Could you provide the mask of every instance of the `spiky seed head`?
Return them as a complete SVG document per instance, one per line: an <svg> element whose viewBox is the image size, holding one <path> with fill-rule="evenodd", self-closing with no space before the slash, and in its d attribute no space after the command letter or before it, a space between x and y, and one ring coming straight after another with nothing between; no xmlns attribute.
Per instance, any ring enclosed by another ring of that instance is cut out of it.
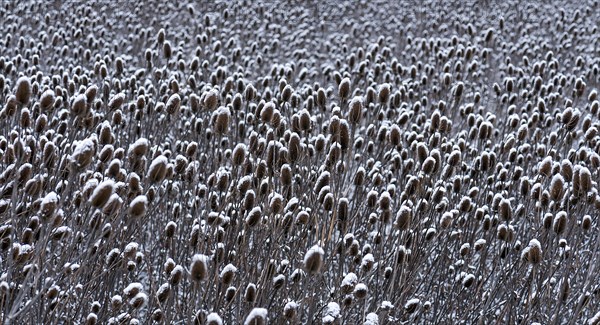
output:
<svg viewBox="0 0 600 325"><path fill-rule="evenodd" d="M222 135L227 133L228 128L231 115L230 110L226 107L222 106L213 113L213 131L217 134Z"/></svg>
<svg viewBox="0 0 600 325"><path fill-rule="evenodd" d="M177 94L172 94L167 101L166 105L166 109L167 113L172 115L177 113L179 110L181 103L181 97Z"/></svg>
<svg viewBox="0 0 600 325"><path fill-rule="evenodd" d="M389 101L391 91L390 86L390 85L386 83L379 86L378 98L380 102L380 103L385 104Z"/></svg>
<svg viewBox="0 0 600 325"><path fill-rule="evenodd" d="M557 174L553 176L550 186L550 196L554 201L559 202L562 198L564 191L564 179L562 175L558 174Z"/></svg>
<svg viewBox="0 0 600 325"><path fill-rule="evenodd" d="M263 105L262 109L260 112L261 121L264 123L267 123L271 121L274 113L276 109L275 105L273 102L269 101Z"/></svg>
<svg viewBox="0 0 600 325"><path fill-rule="evenodd" d="M535 265L540 263L542 259L542 251L540 242L536 239L532 239L529 243L527 256L527 259L530 263Z"/></svg>
<svg viewBox="0 0 600 325"><path fill-rule="evenodd" d="M585 231L589 231L591 228L592 223L592 219L590 215L585 215L582 220L581 225L582 229Z"/></svg>
<svg viewBox="0 0 600 325"><path fill-rule="evenodd" d="M246 302L250 302L251 303L255 301L257 293L257 289L255 284L253 283L249 283L246 288L244 294L244 298Z"/></svg>
<svg viewBox="0 0 600 325"><path fill-rule="evenodd" d="M164 155L160 155L153 160L148 169L147 177L151 182L155 183L159 183L163 181L166 176L167 172L167 168L168 160Z"/></svg>
<svg viewBox="0 0 600 325"><path fill-rule="evenodd" d="M256 207L249 211L248 214L245 220L246 224L250 227L254 227L255 226L260 222L262 215L262 211L260 207Z"/></svg>
<svg viewBox="0 0 600 325"><path fill-rule="evenodd" d="M209 325L222 325L223 323L222 319L221 318L217 313L213 312L209 314L208 314L206 318L206 324Z"/></svg>
<svg viewBox="0 0 600 325"><path fill-rule="evenodd" d="M249 314L246 318L244 322L244 325L263 325L267 324L268 318L268 313L267 309L263 308L253 308Z"/></svg>
<svg viewBox="0 0 600 325"><path fill-rule="evenodd" d="M552 227L554 231L555 232L559 235L563 233L566 229L568 221L567 217L567 213L564 211L559 211L554 218Z"/></svg>
<svg viewBox="0 0 600 325"><path fill-rule="evenodd" d="M195 254L192 258L190 269L190 275L192 280L198 282L202 281L206 279L208 275L208 262L209 258L205 255L201 254Z"/></svg>
<svg viewBox="0 0 600 325"><path fill-rule="evenodd" d="M350 79L348 78L344 78L340 83L340 84L338 87L338 95L343 99L347 99L350 94Z"/></svg>
<svg viewBox="0 0 600 325"><path fill-rule="evenodd" d="M128 212L131 217L141 217L145 215L148 202L148 198L144 195L140 195L133 199L130 204Z"/></svg>
<svg viewBox="0 0 600 325"><path fill-rule="evenodd" d="M180 265L175 265L172 269L170 273L169 282L171 285L176 286L179 284L184 275L184 268Z"/></svg>
<svg viewBox="0 0 600 325"><path fill-rule="evenodd" d="M90 198L90 203L93 207L101 209L109 200L114 191L115 187L114 181L110 180L106 180L96 186Z"/></svg>
<svg viewBox="0 0 600 325"><path fill-rule="evenodd" d="M395 224L398 229L403 230L409 230L412 219L412 209L406 205L402 205L398 212L397 211L396 217Z"/></svg>
<svg viewBox="0 0 600 325"><path fill-rule="evenodd" d="M315 245L309 249L306 253L303 260L305 269L311 274L315 274L320 272L323 262L324 255L324 251L319 245Z"/></svg>
<svg viewBox="0 0 600 325"><path fill-rule="evenodd" d="M147 303L148 297L145 293L140 292L134 297L130 299L129 304L135 309L139 309L145 305Z"/></svg>
<svg viewBox="0 0 600 325"><path fill-rule="evenodd" d="M348 118L349 122L353 125L360 123L362 117L363 103L363 98L357 96L352 99L349 104L349 109Z"/></svg>
<svg viewBox="0 0 600 325"><path fill-rule="evenodd" d="M543 162L540 162L538 172L539 170L539 174L544 175L542 176L548 177L551 175L552 165L552 161L553 163L552 157L548 156L541 161Z"/></svg>
<svg viewBox="0 0 600 325"><path fill-rule="evenodd" d="M163 283L158 289L156 295L157 298L160 303L164 303L168 298L170 296L171 290L171 285L168 283Z"/></svg>
<svg viewBox="0 0 600 325"><path fill-rule="evenodd" d="M17 80L16 84L15 99L22 105L26 105L29 103L31 95L32 95L32 88L30 79L27 77L21 77Z"/></svg>
<svg viewBox="0 0 600 325"><path fill-rule="evenodd" d="M498 211L501 218L505 221L510 221L512 218L512 209L510 201L506 199L501 199L498 206Z"/></svg>
<svg viewBox="0 0 600 325"><path fill-rule="evenodd" d="M408 300L406 304L404 306L405 311L409 314L410 314L414 313L421 304L421 303L420 299L416 298L415 298Z"/></svg>
<svg viewBox="0 0 600 325"><path fill-rule="evenodd" d="M229 264L224 267L219 276L222 283L227 286L231 284L233 281L234 277L237 272L237 268L231 264Z"/></svg>
<svg viewBox="0 0 600 325"><path fill-rule="evenodd" d="M247 148L245 144L239 142L233 150L231 159L234 166L241 166L244 162L246 158L247 152Z"/></svg>
<svg viewBox="0 0 600 325"><path fill-rule="evenodd" d="M295 301L291 301L285 304L283 311L284 317L289 320L289 319L293 319L296 317L298 310L299 306L298 305Z"/></svg>

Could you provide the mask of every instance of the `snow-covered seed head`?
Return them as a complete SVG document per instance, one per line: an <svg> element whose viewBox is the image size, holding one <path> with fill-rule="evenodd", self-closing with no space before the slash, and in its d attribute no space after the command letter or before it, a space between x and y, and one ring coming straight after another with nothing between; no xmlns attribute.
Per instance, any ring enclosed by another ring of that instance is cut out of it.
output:
<svg viewBox="0 0 600 325"><path fill-rule="evenodd" d="M237 290L235 287L231 286L227 288L225 292L225 299L227 302L231 302L235 296L237 292Z"/></svg>
<svg viewBox="0 0 600 325"><path fill-rule="evenodd" d="M350 101L349 106L348 119L351 124L354 125L360 123L362 116L363 105L363 101L362 97L355 97Z"/></svg>
<svg viewBox="0 0 600 325"><path fill-rule="evenodd" d="M246 158L247 152L247 148L245 144L241 143L240 143L233 149L231 161L234 166L241 166L244 162Z"/></svg>
<svg viewBox="0 0 600 325"><path fill-rule="evenodd" d="M584 195L588 193L592 188L591 172L590 171L587 167L582 167L580 170L579 177L580 175L580 180L579 191Z"/></svg>
<svg viewBox="0 0 600 325"><path fill-rule="evenodd" d="M275 105L273 102L269 101L263 105L262 109L260 112L260 116L262 123L266 123L270 122L276 109Z"/></svg>
<svg viewBox="0 0 600 325"><path fill-rule="evenodd" d="M228 108L222 106L214 112L213 116L214 116L213 128L213 132L220 135L227 133L231 114Z"/></svg>
<svg viewBox="0 0 600 325"><path fill-rule="evenodd" d="M451 166L458 166L461 160L461 153L459 150L455 150L448 156L447 163Z"/></svg>
<svg viewBox="0 0 600 325"><path fill-rule="evenodd" d="M424 174L429 175L431 175L434 171L437 164L435 158L431 157L427 157L423 162L421 168Z"/></svg>
<svg viewBox="0 0 600 325"><path fill-rule="evenodd" d="M253 308L249 314L246 318L244 322L244 325L266 325L268 320L268 313L267 309L263 308Z"/></svg>
<svg viewBox="0 0 600 325"><path fill-rule="evenodd" d="M133 298L135 296L139 293L143 291L143 285L140 283L136 282L128 285L124 290L124 295L129 299Z"/></svg>
<svg viewBox="0 0 600 325"><path fill-rule="evenodd" d="M137 140L134 143L129 146L128 152L130 156L139 157L140 157L146 154L148 150L149 146L149 141L145 138L141 138Z"/></svg>
<svg viewBox="0 0 600 325"><path fill-rule="evenodd" d="M418 308L421 304L421 303L420 299L416 298L414 298L409 300L408 300L404 306L405 311L409 314L413 314Z"/></svg>
<svg viewBox="0 0 600 325"><path fill-rule="evenodd" d="M139 293L129 300L129 304L135 309L139 309L145 305L146 304L148 300L148 296L144 293L141 292Z"/></svg>
<svg viewBox="0 0 600 325"><path fill-rule="evenodd" d="M363 283L357 283L352 294L358 299L363 299L367 296L368 290L367 286Z"/></svg>
<svg viewBox="0 0 600 325"><path fill-rule="evenodd" d="M298 305L295 301L291 301L286 303L283 309L283 314L286 319L290 320L294 319L297 315L299 306Z"/></svg>
<svg viewBox="0 0 600 325"><path fill-rule="evenodd" d="M299 211L296 217L296 223L301 224L306 224L309 222L310 218L310 214L306 211Z"/></svg>
<svg viewBox="0 0 600 325"><path fill-rule="evenodd" d="M51 90L47 90L43 92L40 98L40 107L41 107L43 111L48 111L54 103L55 99L55 93Z"/></svg>
<svg viewBox="0 0 600 325"><path fill-rule="evenodd" d="M177 265L172 268L170 275L169 281L171 285L175 286L179 284L184 275L184 269L181 265Z"/></svg>
<svg viewBox="0 0 600 325"><path fill-rule="evenodd" d="M91 314L90 312L86 318L86 320L85 324L88 325L93 325L97 323L98 318L97 314L92 312Z"/></svg>
<svg viewBox="0 0 600 325"><path fill-rule="evenodd" d="M584 231L588 231L591 229L592 223L592 219L590 215L585 215L582 220L581 222L581 226Z"/></svg>
<svg viewBox="0 0 600 325"><path fill-rule="evenodd" d="M107 180L97 185L92 194L90 198L90 204L94 207L99 209L103 207L107 203L113 192L115 188L115 183L111 180Z"/></svg>
<svg viewBox="0 0 600 325"><path fill-rule="evenodd" d="M358 282L358 278L355 273L350 272L343 279L340 287L342 292L345 294L349 294L349 293L353 292L355 287Z"/></svg>
<svg viewBox="0 0 600 325"><path fill-rule="evenodd" d="M549 177L551 175L552 165L552 157L548 156L541 161L543 162L540 162L538 172L539 170L539 174L545 176L545 177Z"/></svg>
<svg viewBox="0 0 600 325"><path fill-rule="evenodd" d="M169 221L165 227L164 233L167 238L172 238L177 230L177 225L175 222L171 221Z"/></svg>
<svg viewBox="0 0 600 325"><path fill-rule="evenodd" d="M412 209L406 205L402 205L399 211L397 212L396 217L395 224L398 229L403 230L408 230L410 227L412 219Z"/></svg>
<svg viewBox="0 0 600 325"><path fill-rule="evenodd" d="M540 263L542 259L542 252L541 245L539 241L535 239L532 239L529 243L529 244L523 251L522 257L527 261L532 264L535 265Z"/></svg>
<svg viewBox="0 0 600 325"><path fill-rule="evenodd" d="M552 227L555 233L559 234L560 235L566 230L568 221L567 217L567 213L564 211L559 211L554 218Z"/></svg>
<svg viewBox="0 0 600 325"><path fill-rule="evenodd" d="M148 203L148 198L144 195L140 195L133 199L129 205L128 213L131 217L135 217L136 218L144 216L146 212L146 208Z"/></svg>
<svg viewBox="0 0 600 325"><path fill-rule="evenodd" d="M513 213L510 201L506 199L502 199L499 204L498 207L498 211L501 218L505 221L510 221L512 218L512 213Z"/></svg>
<svg viewBox="0 0 600 325"><path fill-rule="evenodd" d="M231 264L229 264L224 267L219 276L222 283L227 286L230 285L233 281L234 277L237 272L237 268Z"/></svg>
<svg viewBox="0 0 600 325"><path fill-rule="evenodd" d="M341 80L341 81L338 88L338 93L339 97L343 99L347 99L350 93L350 87L351 87L349 78L345 78Z"/></svg>
<svg viewBox="0 0 600 325"><path fill-rule="evenodd" d="M223 323L222 319L217 313L213 312L213 313L208 314L206 318L206 324L209 325L222 325Z"/></svg>
<svg viewBox="0 0 600 325"><path fill-rule="evenodd" d="M474 275L472 274L467 274L462 280L462 285L466 288L467 288L471 287L473 283L474 283L476 279Z"/></svg>
<svg viewBox="0 0 600 325"><path fill-rule="evenodd" d="M164 315L163 311L159 308L158 308L153 311L151 316L152 320L156 322L160 322L163 320L164 316Z"/></svg>
<svg viewBox="0 0 600 325"><path fill-rule="evenodd" d="M18 102L22 105L25 105L29 104L30 98L32 94L32 86L29 78L27 77L22 77L17 80L16 85L15 97Z"/></svg>
<svg viewBox="0 0 600 325"><path fill-rule="evenodd" d="M216 109L219 102L219 95L217 91L213 89L213 90L208 91L204 96L204 101L203 103L207 110L212 112Z"/></svg>
<svg viewBox="0 0 600 325"><path fill-rule="evenodd" d="M385 104L387 103L390 97L391 90L389 84L386 83L379 86L378 98L380 103Z"/></svg>
<svg viewBox="0 0 600 325"><path fill-rule="evenodd" d="M564 192L564 177L559 174L557 174L553 176L550 186L550 196L553 200L557 202L561 200Z"/></svg>
<svg viewBox="0 0 600 325"><path fill-rule="evenodd" d="M179 110L181 103L181 99L179 95L178 94L174 94L169 97L169 98L166 104L166 109L167 113L172 115L177 113Z"/></svg>
<svg viewBox="0 0 600 325"><path fill-rule="evenodd" d="M111 297L111 308L114 310L119 310L121 307L123 303L123 299L122 296L118 295L115 295Z"/></svg>
<svg viewBox="0 0 600 325"><path fill-rule="evenodd" d="M168 298L170 296L171 290L171 284L167 283L165 283L161 285L157 291L156 296L158 300L160 303L164 303Z"/></svg>
<svg viewBox="0 0 600 325"><path fill-rule="evenodd" d="M192 257L190 268L190 275L191 279L197 282L203 281L207 278L208 274L208 262L209 258L205 255L197 254Z"/></svg>
<svg viewBox="0 0 600 325"><path fill-rule="evenodd" d="M87 99L85 95L81 94L76 97L75 97L71 106L71 110L73 114L77 115L81 115L85 113L87 109Z"/></svg>
<svg viewBox="0 0 600 325"><path fill-rule="evenodd" d="M314 274L320 272L323 262L324 255L324 251L319 245L315 245L307 251L304 257L304 267L310 274Z"/></svg>
<svg viewBox="0 0 600 325"><path fill-rule="evenodd" d="M249 283L246 288L244 294L244 299L246 302L253 303L256 299L257 292L257 288L255 284L253 283Z"/></svg>
<svg viewBox="0 0 600 325"><path fill-rule="evenodd" d="M167 168L168 160L165 156L161 155L153 160L148 169L147 177L150 181L154 183L158 183L162 182L165 178L167 174Z"/></svg>
<svg viewBox="0 0 600 325"><path fill-rule="evenodd" d="M92 159L96 150L96 145L94 137L90 137L77 143L74 150L70 157L71 163L78 168L83 169L87 167L92 161Z"/></svg>
<svg viewBox="0 0 600 325"><path fill-rule="evenodd" d="M248 213L245 220L246 224L250 227L253 227L257 225L260 221L262 216L262 211L260 207L256 207L251 210Z"/></svg>

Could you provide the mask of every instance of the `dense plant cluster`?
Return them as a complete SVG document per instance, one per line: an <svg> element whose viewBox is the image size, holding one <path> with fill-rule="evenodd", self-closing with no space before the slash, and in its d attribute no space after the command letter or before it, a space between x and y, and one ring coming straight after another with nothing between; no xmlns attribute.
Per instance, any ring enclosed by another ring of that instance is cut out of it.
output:
<svg viewBox="0 0 600 325"><path fill-rule="evenodd" d="M600 134L598 1L520 3L516 1L490 2L476 8L460 1L378 1L305 3L294 1L95 1L3 1L0 10L3 32L0 43L0 320L6 324L416 324L600 324L600 230L599 226Z"/></svg>

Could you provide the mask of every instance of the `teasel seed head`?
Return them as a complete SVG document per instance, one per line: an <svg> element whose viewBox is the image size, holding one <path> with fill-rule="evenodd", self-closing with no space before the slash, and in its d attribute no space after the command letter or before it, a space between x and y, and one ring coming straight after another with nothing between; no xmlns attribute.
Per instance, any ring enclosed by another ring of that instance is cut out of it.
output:
<svg viewBox="0 0 600 325"><path fill-rule="evenodd" d="M192 280L198 282L202 281L206 279L208 275L208 263L209 259L207 255L197 254L192 257L190 268L190 275Z"/></svg>
<svg viewBox="0 0 600 325"><path fill-rule="evenodd" d="M348 78L343 78L340 83L338 89L338 94L339 96L342 100L347 99L350 93L350 79Z"/></svg>
<svg viewBox="0 0 600 325"><path fill-rule="evenodd" d="M553 228L554 232L560 235L566 230L567 224L568 223L567 214L565 211L559 211L555 216L553 222Z"/></svg>
<svg viewBox="0 0 600 325"><path fill-rule="evenodd" d="M541 262L542 258L542 252L541 245L539 241L535 239L532 239L529 243L529 245L525 248L524 252L526 260L530 263L534 265L538 264Z"/></svg>
<svg viewBox="0 0 600 325"><path fill-rule="evenodd" d="M21 105L25 105L29 104L30 98L32 94L32 87L30 79L27 77L21 77L17 80L16 85L15 98Z"/></svg>
<svg viewBox="0 0 600 325"><path fill-rule="evenodd" d="M244 322L244 325L266 325L268 320L268 313L267 309L263 308L253 308L249 314L246 318Z"/></svg>
<svg viewBox="0 0 600 325"><path fill-rule="evenodd" d="M110 180L106 180L96 186L90 198L90 204L94 207L100 209L105 206L105 205L109 200L112 195L115 188L114 181Z"/></svg>
<svg viewBox="0 0 600 325"><path fill-rule="evenodd" d="M147 178L153 183L161 183L165 178L167 173L167 169L168 159L164 155L160 155L153 160L148 169Z"/></svg>
<svg viewBox="0 0 600 325"><path fill-rule="evenodd" d="M237 268L231 264L229 264L224 267L219 276L221 281L225 286L229 286L233 281L234 277L237 272Z"/></svg>
<svg viewBox="0 0 600 325"><path fill-rule="evenodd" d="M508 221L512 220L512 209L510 201L506 199L502 199L499 203L498 208L498 212L503 221Z"/></svg>
<svg viewBox="0 0 600 325"><path fill-rule="evenodd" d="M247 216L245 220L246 224L250 227L253 227L257 225L260 221L262 217L262 211L260 207L256 207L249 211Z"/></svg>
<svg viewBox="0 0 600 325"><path fill-rule="evenodd" d="M321 269L323 262L324 255L324 251L319 245L315 245L307 251L305 255L303 260L305 269L311 274L319 273Z"/></svg>
<svg viewBox="0 0 600 325"><path fill-rule="evenodd" d="M169 98L166 104L166 109L167 113L172 115L177 113L179 111L181 103L181 98L178 94L174 94L169 97Z"/></svg>
<svg viewBox="0 0 600 325"><path fill-rule="evenodd" d="M410 227L412 219L412 209L406 205L402 205L396 215L396 217L395 224L398 229L403 230L408 230Z"/></svg>
<svg viewBox="0 0 600 325"><path fill-rule="evenodd" d="M182 279L184 275L184 268L180 265L175 265L172 269L170 273L169 282L171 285L176 286L179 284ZM165 267L165 271L167 270Z"/></svg>
<svg viewBox="0 0 600 325"><path fill-rule="evenodd" d="M247 302L251 303L255 302L257 293L257 288L255 284L253 283L249 283L246 288L244 294L244 300Z"/></svg>
<svg viewBox="0 0 600 325"><path fill-rule="evenodd" d="M144 216L146 212L146 208L148 203L148 198L144 195L140 195L131 201L131 202L129 206L128 213L131 217L138 218Z"/></svg>
<svg viewBox="0 0 600 325"><path fill-rule="evenodd" d="M223 323L222 319L221 318L217 313L213 312L209 314L208 314L206 318L206 324L209 325L222 325Z"/></svg>

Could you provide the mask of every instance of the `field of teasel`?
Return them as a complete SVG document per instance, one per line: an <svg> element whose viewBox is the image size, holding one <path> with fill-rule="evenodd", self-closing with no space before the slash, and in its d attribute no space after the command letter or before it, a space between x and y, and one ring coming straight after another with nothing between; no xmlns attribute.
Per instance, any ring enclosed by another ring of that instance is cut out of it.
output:
<svg viewBox="0 0 600 325"><path fill-rule="evenodd" d="M598 0L564 2L474 1L239 1L4 1L0 2L0 269L0 324L600 324L600 133L600 41Z"/></svg>

